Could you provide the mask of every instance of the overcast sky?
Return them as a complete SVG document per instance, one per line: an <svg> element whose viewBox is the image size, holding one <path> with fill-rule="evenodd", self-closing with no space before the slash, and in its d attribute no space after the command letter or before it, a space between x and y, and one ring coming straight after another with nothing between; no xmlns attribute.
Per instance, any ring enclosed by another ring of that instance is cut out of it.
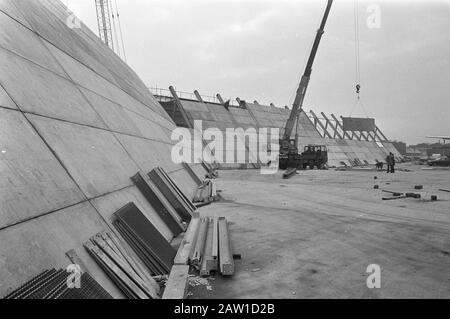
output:
<svg viewBox="0 0 450 319"><path fill-rule="evenodd" d="M178 90L191 92L197 89L204 95L222 94L224 98L237 97L250 101L256 100L265 104L272 102L278 106L291 105L317 29L326 4L324 0L117 0L120 14L128 62L148 86L167 87L172 84ZM450 135L450 0L374 1L359 1L362 102L369 117L374 117L388 138L402 140L411 144L426 141L426 135ZM305 103L305 109L345 116L365 117L366 113L360 105L355 108L355 53L354 0L335 0L317 57ZM81 19L98 34L94 0L62 0L78 11ZM380 10L380 28L368 28L366 21L374 17L371 5L377 5Z"/></svg>

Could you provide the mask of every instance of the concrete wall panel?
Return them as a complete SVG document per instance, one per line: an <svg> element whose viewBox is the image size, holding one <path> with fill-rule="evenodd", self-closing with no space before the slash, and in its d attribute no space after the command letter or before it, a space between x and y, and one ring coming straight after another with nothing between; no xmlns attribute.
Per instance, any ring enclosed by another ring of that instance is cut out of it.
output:
<svg viewBox="0 0 450 319"><path fill-rule="evenodd" d="M110 132L69 123L62 122L35 116L29 116L31 120L40 133L64 164L66 168L89 199L133 184L130 179L139 169L120 144Z"/></svg>
<svg viewBox="0 0 450 319"><path fill-rule="evenodd" d="M48 51L43 44L41 39L29 29L18 23L5 14L0 12L0 46L36 63L62 76L65 76L64 70L58 65L57 61L48 57Z"/></svg>
<svg viewBox="0 0 450 319"><path fill-rule="evenodd" d="M83 195L59 163L20 112L0 108L0 126L1 130L0 139L0 227L1 228L80 202L84 199Z"/></svg>
<svg viewBox="0 0 450 319"><path fill-rule="evenodd" d="M101 127L105 127L102 121L78 90L73 83L46 70L20 57L0 48L0 82L11 97L23 111L83 124Z"/></svg>

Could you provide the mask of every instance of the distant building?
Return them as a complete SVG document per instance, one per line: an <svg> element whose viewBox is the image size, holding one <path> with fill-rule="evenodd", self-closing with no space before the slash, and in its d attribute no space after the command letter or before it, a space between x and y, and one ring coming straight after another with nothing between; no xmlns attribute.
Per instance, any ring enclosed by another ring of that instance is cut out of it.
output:
<svg viewBox="0 0 450 319"><path fill-rule="evenodd" d="M393 141L392 143L394 146L398 151L401 155L406 155L407 151L407 147L406 143L399 141Z"/></svg>
<svg viewBox="0 0 450 319"><path fill-rule="evenodd" d="M428 149L427 150L427 155L430 156L434 154L436 154L445 155L450 157L450 144L434 144L429 146L431 147Z"/></svg>
<svg viewBox="0 0 450 319"><path fill-rule="evenodd" d="M426 152L424 152L417 148L411 147L407 147L405 150L405 155L409 157L415 158L419 158L425 156L426 156Z"/></svg>
<svg viewBox="0 0 450 319"><path fill-rule="evenodd" d="M445 155L450 157L450 144L442 144L438 143L432 144L423 143L421 144L408 146L406 152L406 156L416 157L418 156L422 157L431 156L435 154ZM419 153L422 155L417 155Z"/></svg>

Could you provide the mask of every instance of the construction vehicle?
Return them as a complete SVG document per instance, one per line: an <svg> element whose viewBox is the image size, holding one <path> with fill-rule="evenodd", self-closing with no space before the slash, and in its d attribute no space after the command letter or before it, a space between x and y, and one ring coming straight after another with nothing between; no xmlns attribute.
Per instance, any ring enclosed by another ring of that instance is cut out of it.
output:
<svg viewBox="0 0 450 319"><path fill-rule="evenodd" d="M296 96L289 118L286 124L283 137L280 141L279 169L295 168L302 169L309 167L316 167L323 168L326 164L328 160L327 150L325 146L319 145L312 145L306 146L303 153L299 155L298 144L298 123L299 117L302 111L303 103L310 80L313 65L325 27L332 4L334 0L328 0L327 6L319 29L317 32L313 46L303 75ZM291 138L296 126L295 139Z"/></svg>

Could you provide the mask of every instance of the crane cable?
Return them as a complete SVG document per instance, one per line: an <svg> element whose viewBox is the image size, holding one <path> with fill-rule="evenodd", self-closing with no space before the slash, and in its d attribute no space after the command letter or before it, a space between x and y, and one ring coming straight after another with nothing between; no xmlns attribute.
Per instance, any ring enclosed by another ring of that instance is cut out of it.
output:
<svg viewBox="0 0 450 319"><path fill-rule="evenodd" d="M127 59L125 51L123 35L121 24L120 16L118 8L117 0L114 0L115 2L116 13L118 22L119 31L121 40L122 50L124 58L124 61L127 62Z"/></svg>
<svg viewBox="0 0 450 319"><path fill-rule="evenodd" d="M109 0L108 3L109 8L110 6L110 10L112 17L112 30L114 35L114 39L116 44L117 52L118 56L121 57L121 53L120 46L117 33L116 21L115 19L116 15L114 11L112 0Z"/></svg>
<svg viewBox="0 0 450 319"><path fill-rule="evenodd" d="M350 118L353 113L356 107L360 105L367 118L369 117L363 104L361 100L361 70L360 47L360 43L359 20L359 0L354 0L354 17L355 39L355 73L356 71L355 78L355 85L357 98L350 114Z"/></svg>
<svg viewBox="0 0 450 319"><path fill-rule="evenodd" d="M355 49L356 77L355 76L356 82L356 91L358 98L359 99L360 99L361 79L360 56L360 47L359 26L359 11L358 0L355 0L354 7L354 13L355 35Z"/></svg>

